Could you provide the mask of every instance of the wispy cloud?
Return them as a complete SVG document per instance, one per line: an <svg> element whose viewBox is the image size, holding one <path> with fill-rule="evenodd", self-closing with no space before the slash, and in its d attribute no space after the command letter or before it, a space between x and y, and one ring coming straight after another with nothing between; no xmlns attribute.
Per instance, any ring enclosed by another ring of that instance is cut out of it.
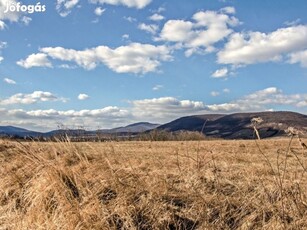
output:
<svg viewBox="0 0 307 230"><path fill-rule="evenodd" d="M128 17L124 16L123 19L125 19L127 21L133 23L131 22L135 22L138 20L136 18L129 16Z"/></svg>
<svg viewBox="0 0 307 230"><path fill-rule="evenodd" d="M155 85L152 89L153 91L157 91L163 88L165 86L161 85Z"/></svg>
<svg viewBox="0 0 307 230"><path fill-rule="evenodd" d="M217 91L213 91L209 94L211 94L211 96L215 97L220 95L221 94Z"/></svg>
<svg viewBox="0 0 307 230"><path fill-rule="evenodd" d="M145 31L154 35L155 34L156 34L159 28L158 25L152 24L148 24L142 23L138 25L138 29Z"/></svg>
<svg viewBox="0 0 307 230"><path fill-rule="evenodd" d="M122 5L126 6L130 8L134 8L141 9L145 7L149 4L150 4L151 0L90 0L91 4L92 3L98 4L96 3L103 4L118 5Z"/></svg>
<svg viewBox="0 0 307 230"><path fill-rule="evenodd" d="M3 81L8 84L13 84L13 85L17 83L13 80L8 78L4 78Z"/></svg>
<svg viewBox="0 0 307 230"><path fill-rule="evenodd" d="M7 46L7 42L0 41L0 64L4 59L1 55L1 49L8 47Z"/></svg>
<svg viewBox="0 0 307 230"><path fill-rule="evenodd" d="M58 13L59 13L61 17L65 17L69 15L70 14L72 9L79 3L79 0L57 0L56 5L56 9Z"/></svg>

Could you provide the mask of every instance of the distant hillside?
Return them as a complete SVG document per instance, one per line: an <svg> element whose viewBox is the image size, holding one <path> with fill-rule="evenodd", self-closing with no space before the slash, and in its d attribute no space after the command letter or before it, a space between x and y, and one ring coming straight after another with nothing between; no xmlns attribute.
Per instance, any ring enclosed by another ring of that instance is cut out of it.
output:
<svg viewBox="0 0 307 230"><path fill-rule="evenodd" d="M205 123L210 121L214 121L226 115L222 114L209 114L207 115L196 115L184 117L179 118L169 123L159 126L158 129L164 129L168 131L172 131L173 132L182 130L193 131L201 131Z"/></svg>
<svg viewBox="0 0 307 230"><path fill-rule="evenodd" d="M153 124L148 122L140 122L138 123L131 124L129 125L124 127L120 127L111 129L106 129L89 131L81 129L60 129L47 132L43 133L32 131L25 129L12 126L0 126L0 136L6 136L27 137L50 137L59 135L78 136L95 136L97 133L102 134L114 134L121 135L136 134L142 132L148 131L156 128L161 125L157 124Z"/></svg>
<svg viewBox="0 0 307 230"><path fill-rule="evenodd" d="M264 120L259 126L259 131L262 138L272 137L284 135L287 128L291 126L307 132L307 115L291 112L259 112L257 113L238 113L227 115L202 115L183 117L158 127L158 129L162 129L170 131L177 131L181 130L194 131L201 131L204 125L203 133L207 136L210 136L228 139L250 139L254 138L254 133L250 122L253 117L260 117Z"/></svg>
<svg viewBox="0 0 307 230"><path fill-rule="evenodd" d="M35 137L43 134L39 132L32 131L25 129L12 126L0 126L0 136L17 136L21 137L30 136Z"/></svg>
<svg viewBox="0 0 307 230"><path fill-rule="evenodd" d="M156 128L161 125L157 124L153 124L148 122L140 122L138 123L130 124L130 125L122 127L114 128L115 129L104 130L102 131L109 133L138 133L148 131Z"/></svg>

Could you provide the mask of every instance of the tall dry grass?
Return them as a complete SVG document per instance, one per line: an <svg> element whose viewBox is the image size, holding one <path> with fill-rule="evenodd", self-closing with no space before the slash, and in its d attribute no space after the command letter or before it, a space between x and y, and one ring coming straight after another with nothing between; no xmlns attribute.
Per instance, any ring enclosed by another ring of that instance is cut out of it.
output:
<svg viewBox="0 0 307 230"><path fill-rule="evenodd" d="M62 142L50 143L0 141L0 229L14 230L29 229L178 229L307 229L307 179L306 175L307 153L295 136L288 139L277 139L256 141L227 141L131 142L79 143Z"/></svg>

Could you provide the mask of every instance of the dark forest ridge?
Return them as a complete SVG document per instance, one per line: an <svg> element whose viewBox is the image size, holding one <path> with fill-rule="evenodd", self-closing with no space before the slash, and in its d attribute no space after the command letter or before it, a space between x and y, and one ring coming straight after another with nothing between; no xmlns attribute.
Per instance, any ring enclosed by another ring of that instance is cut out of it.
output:
<svg viewBox="0 0 307 230"><path fill-rule="evenodd" d="M251 118L260 117L264 120L258 127L261 137L265 138L283 135L285 134L285 130L289 127L293 127L304 132L307 132L307 116L299 113L283 111L277 111L275 112L265 112L243 113L237 113L226 115L219 114L199 115L183 117L158 127L158 129L162 129L174 132L182 130L203 132L207 136L211 136L229 139L252 139L254 134L251 124Z"/></svg>

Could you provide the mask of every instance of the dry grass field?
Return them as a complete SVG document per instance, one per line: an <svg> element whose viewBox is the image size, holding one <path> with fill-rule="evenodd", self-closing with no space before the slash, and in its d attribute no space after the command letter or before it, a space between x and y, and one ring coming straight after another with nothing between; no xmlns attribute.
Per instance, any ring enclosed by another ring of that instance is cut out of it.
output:
<svg viewBox="0 0 307 230"><path fill-rule="evenodd" d="M0 230L41 229L151 229L276 229L307 229L307 150L301 145L296 137L289 138L254 141L225 141L221 140L166 142L133 142L76 143L64 142L53 143L19 142L0 140Z"/></svg>

